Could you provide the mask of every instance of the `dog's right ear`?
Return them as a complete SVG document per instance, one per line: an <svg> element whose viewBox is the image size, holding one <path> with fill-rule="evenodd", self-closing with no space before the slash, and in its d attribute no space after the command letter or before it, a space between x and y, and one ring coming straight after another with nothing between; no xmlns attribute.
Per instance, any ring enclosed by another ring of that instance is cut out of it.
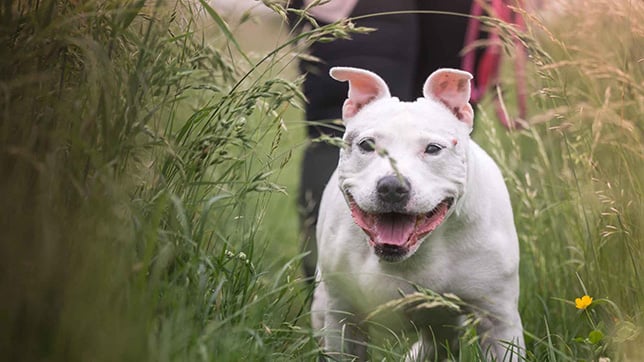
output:
<svg viewBox="0 0 644 362"><path fill-rule="evenodd" d="M371 102L381 98L390 97L390 92L387 85L384 80L375 73L362 69L350 67L333 67L330 71L330 76L336 80L341 81L349 81L349 87L348 96L343 105L342 112L342 116L344 120L354 117L362 107Z"/></svg>

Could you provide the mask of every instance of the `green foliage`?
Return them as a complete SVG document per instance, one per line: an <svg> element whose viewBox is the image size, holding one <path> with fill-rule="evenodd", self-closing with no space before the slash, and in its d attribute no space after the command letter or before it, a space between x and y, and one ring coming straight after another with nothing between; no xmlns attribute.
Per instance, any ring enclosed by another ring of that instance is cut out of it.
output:
<svg viewBox="0 0 644 362"><path fill-rule="evenodd" d="M207 5L205 14L189 2L169 5L137 2L9 2L2 6L0 35L1 97L0 195L6 203L0 212L2 285L0 348L10 360L162 360L179 359L260 360L279 353L316 350L309 333L295 326L303 314L308 285L290 276L297 270L293 265L276 275L269 275L256 247L267 241L257 238L269 193L284 191L271 177L287 162L291 154L280 150L284 112L302 99L295 83L273 77L264 70L287 55L278 51L254 64L240 49L224 21ZM216 21L215 42L203 42L197 26L206 14ZM330 27L309 32L318 36L331 32ZM235 46L237 53L228 52L227 43ZM297 263L297 257L291 256L289 265ZM237 63L239 53L245 62Z"/></svg>
<svg viewBox="0 0 644 362"><path fill-rule="evenodd" d="M535 90L531 98L534 107L529 129L519 132L508 133L496 130L489 114L483 112L476 139L489 150L502 168L513 200L516 222L521 243L521 310L528 336L528 345L537 360L594 360L607 356L615 360L640 359L644 309L642 269L644 257L643 215L642 122L644 91L644 72L642 67L644 36L641 27L644 11L641 5L626 1L610 2L597 0L583 3L584 12L578 12L582 2L560 3L555 9L559 12L547 21L527 12L528 32L520 35L530 54L529 80ZM580 315L569 302L582 295L596 296L591 308ZM611 28L601 28L608 23L621 25ZM596 36L592 35L597 28L605 29ZM618 331L628 328L626 338ZM509 34L517 30L505 27Z"/></svg>

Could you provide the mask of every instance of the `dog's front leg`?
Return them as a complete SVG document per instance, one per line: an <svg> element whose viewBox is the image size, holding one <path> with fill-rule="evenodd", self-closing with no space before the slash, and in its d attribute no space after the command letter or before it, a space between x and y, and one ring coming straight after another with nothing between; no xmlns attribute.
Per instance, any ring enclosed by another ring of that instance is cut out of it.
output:
<svg viewBox="0 0 644 362"><path fill-rule="evenodd" d="M407 362L420 362L428 360L432 360L429 357L434 355L434 349L430 334L426 332L421 332L419 335L419 340L416 342L414 344L405 356L404 361Z"/></svg>
<svg viewBox="0 0 644 362"><path fill-rule="evenodd" d="M353 360L364 361L367 357L366 348L367 350L367 335L360 326L359 321L354 315L337 310L326 310L324 318L324 349L327 356L333 360Z"/></svg>
<svg viewBox="0 0 644 362"><path fill-rule="evenodd" d="M346 304L337 299L330 296L327 291L325 282L321 281L317 286L314 295L312 310L312 324L313 328L319 331L323 348L327 357L332 360L366 360L366 347L367 335L360 326L360 320L353 314L346 312L352 309Z"/></svg>
<svg viewBox="0 0 644 362"><path fill-rule="evenodd" d="M514 362L523 360L525 355L525 347L521 320L518 311L510 305L509 308L504 310L497 309L494 311L480 316L480 322L477 329L480 339L480 343L482 350L490 361L509 361Z"/></svg>
<svg viewBox="0 0 644 362"><path fill-rule="evenodd" d="M460 331L458 326L462 324L461 318L458 317L452 321L447 322L444 320L432 326L428 326L419 330L419 340L412 346L410 350L405 356L405 362L440 361L452 359L454 355L458 355L459 351L459 341Z"/></svg>

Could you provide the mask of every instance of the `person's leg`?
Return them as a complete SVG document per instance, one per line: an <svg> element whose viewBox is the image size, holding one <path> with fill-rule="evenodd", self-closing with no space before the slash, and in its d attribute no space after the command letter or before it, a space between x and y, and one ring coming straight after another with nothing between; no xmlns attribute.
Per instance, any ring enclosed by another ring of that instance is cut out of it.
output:
<svg viewBox="0 0 644 362"><path fill-rule="evenodd" d="M298 209L300 216L300 220L302 251L307 251L310 253L303 258L303 267L305 276L311 278L314 276L317 262L317 247L315 235L315 230L321 197L327 182L337 165L339 152L338 148L332 145L321 142L319 143L311 143L305 151L301 167L300 190L298 198Z"/></svg>
<svg viewBox="0 0 644 362"><path fill-rule="evenodd" d="M367 69L379 74L388 84L392 94L406 100L412 96L410 86L416 74L418 51L418 33L417 16L413 14L383 14L355 20L355 25L377 29L367 34L352 34L350 40L340 39L329 42L313 43L308 52L314 57L321 60L317 62L305 61L300 62L300 71L306 75L303 86L303 90L308 102L306 106L306 119L315 121L341 118L341 107L347 93L347 86L330 78L328 74L330 68L334 66L349 66ZM389 0L363 0L358 2L353 12L352 17L414 9L416 0L393 1ZM312 136L319 132L314 130Z"/></svg>
<svg viewBox="0 0 644 362"><path fill-rule="evenodd" d="M417 95L422 94L422 86L429 75L437 69L446 67L459 69L461 65L461 57L460 53L463 49L468 18L464 16L441 14L426 14L420 16L419 28L420 40L419 64L415 84ZM434 0L418 0L419 9L465 14L469 14L472 6L472 0L452 0L448 1Z"/></svg>

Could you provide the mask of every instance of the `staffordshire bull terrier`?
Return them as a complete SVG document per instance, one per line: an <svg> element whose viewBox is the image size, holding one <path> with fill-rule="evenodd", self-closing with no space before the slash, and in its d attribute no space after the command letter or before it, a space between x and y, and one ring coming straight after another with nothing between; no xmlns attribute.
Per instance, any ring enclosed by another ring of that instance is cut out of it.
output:
<svg viewBox="0 0 644 362"><path fill-rule="evenodd" d="M440 294L450 293L459 297L478 320L477 331L481 348L489 360L519 361L524 354L523 329L517 306L519 294L519 248L509 196L499 168L486 152L470 139L473 122L473 109L469 103L471 74L460 70L440 69L429 76L423 87L423 97L413 102L402 102L391 96L387 84L377 75L367 70L336 66L329 71L332 78L349 83L348 95L342 110L346 131L338 165L323 194L317 226L318 254L316 278L317 284L312 305L312 325L319 332L326 355L335 359L366 359L367 324L363 319L379 306L413 292L418 286ZM419 339L407 355L407 360L443 359L458 348L459 325L463 315L441 308L414 308L399 315L377 321L390 328L412 328L418 331Z"/></svg>

